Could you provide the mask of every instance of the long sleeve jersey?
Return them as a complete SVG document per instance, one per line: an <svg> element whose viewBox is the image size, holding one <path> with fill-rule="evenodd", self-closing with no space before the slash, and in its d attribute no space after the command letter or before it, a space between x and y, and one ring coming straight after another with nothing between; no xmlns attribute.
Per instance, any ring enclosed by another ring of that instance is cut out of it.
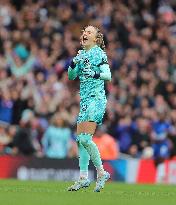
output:
<svg viewBox="0 0 176 205"><path fill-rule="evenodd" d="M80 83L80 96L81 100L88 98L92 96L103 97L105 97L104 81L111 80L111 74L107 59L107 55L106 54L100 47L96 45L89 50L88 51L84 50L80 50L79 53L74 59L77 63L76 62L76 66L73 70L70 66L68 69L68 79L73 80L79 77ZM86 77L82 71L87 67L88 67L97 73L100 73L100 77L98 79L91 77Z"/></svg>

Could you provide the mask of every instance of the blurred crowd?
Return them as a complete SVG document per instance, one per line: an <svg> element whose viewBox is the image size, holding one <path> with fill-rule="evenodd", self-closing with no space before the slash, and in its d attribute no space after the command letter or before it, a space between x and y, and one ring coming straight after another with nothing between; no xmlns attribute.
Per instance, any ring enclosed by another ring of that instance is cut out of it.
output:
<svg viewBox="0 0 176 205"><path fill-rule="evenodd" d="M94 140L99 147L103 159L117 159L122 153L135 158L143 158L164 159L176 156L176 32L176 0L170 0L76 0L0 0L0 154L20 154L50 157L54 158L77 157L77 149L75 140L76 120L79 109L79 81L69 81L67 75L67 69L70 62L80 48L79 40L81 29L86 25L92 24L100 28L104 36L108 58L112 74L112 82L105 83L108 101L107 110L103 124L95 133Z"/></svg>

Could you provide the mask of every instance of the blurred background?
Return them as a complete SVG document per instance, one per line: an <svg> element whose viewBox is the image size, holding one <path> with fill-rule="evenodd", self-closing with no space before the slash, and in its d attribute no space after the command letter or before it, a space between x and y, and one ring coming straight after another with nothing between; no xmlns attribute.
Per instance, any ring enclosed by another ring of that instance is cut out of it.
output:
<svg viewBox="0 0 176 205"><path fill-rule="evenodd" d="M100 150L105 166L112 174L114 180L133 182L157 182L176 183L176 131L176 0L171 0L62 0L0 0L0 156L0 177L20 177L25 178L27 169L22 162L28 159L28 167L31 159L40 164L44 160L53 167L53 164L61 164L60 169L77 159L77 146L75 140L76 120L79 109L79 81L69 81L67 75L67 69L70 61L77 53L80 48L79 37L84 26L92 24L100 28L104 36L109 63L112 74L112 81L106 84L108 103L103 125L97 129L94 139ZM13 158L19 162L9 168L8 163L12 164ZM73 175L69 171L66 179L73 179ZM15 170L13 174L7 174L7 169L11 170ZM18 173L18 164L22 163L23 166ZM175 170L170 172L165 166ZM169 173L173 173L172 178L168 178ZM128 171L133 167L133 174ZM149 175L144 174L147 169Z"/></svg>

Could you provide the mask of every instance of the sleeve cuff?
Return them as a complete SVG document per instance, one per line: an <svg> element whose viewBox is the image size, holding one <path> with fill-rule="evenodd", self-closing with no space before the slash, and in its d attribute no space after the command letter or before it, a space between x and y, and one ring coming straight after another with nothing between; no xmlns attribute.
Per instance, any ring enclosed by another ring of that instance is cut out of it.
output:
<svg viewBox="0 0 176 205"><path fill-rule="evenodd" d="M100 78L100 73L98 73L96 72L94 76L95 80L96 79Z"/></svg>

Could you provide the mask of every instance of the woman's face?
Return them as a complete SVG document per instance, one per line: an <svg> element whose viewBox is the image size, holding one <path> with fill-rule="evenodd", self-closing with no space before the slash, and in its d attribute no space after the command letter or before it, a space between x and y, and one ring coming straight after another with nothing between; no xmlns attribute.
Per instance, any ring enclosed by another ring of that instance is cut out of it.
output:
<svg viewBox="0 0 176 205"><path fill-rule="evenodd" d="M56 126L61 127L63 127L64 122L62 118L58 116L57 115L55 122Z"/></svg>
<svg viewBox="0 0 176 205"><path fill-rule="evenodd" d="M80 39L81 39L81 45L87 49L89 49L95 45L96 45L96 37L97 33L96 29L92 26L88 26L83 32Z"/></svg>

